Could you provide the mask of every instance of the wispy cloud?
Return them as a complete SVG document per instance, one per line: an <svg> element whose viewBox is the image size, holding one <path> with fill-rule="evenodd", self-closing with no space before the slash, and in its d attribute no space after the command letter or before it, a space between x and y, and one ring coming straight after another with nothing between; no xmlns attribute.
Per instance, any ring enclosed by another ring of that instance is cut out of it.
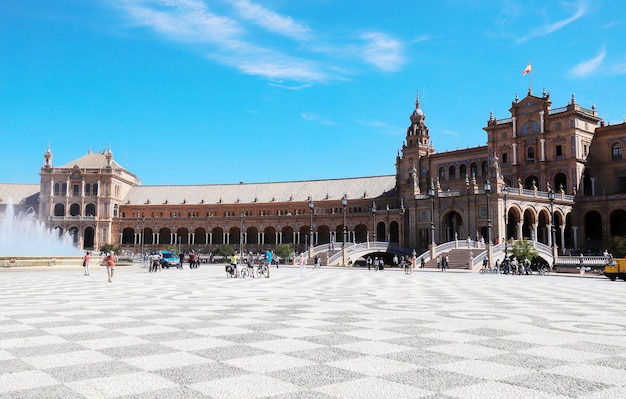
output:
<svg viewBox="0 0 626 399"><path fill-rule="evenodd" d="M229 40L241 34L242 30L238 23L230 18L214 14L208 11L203 1L191 0L174 1L164 0L121 0L120 4L134 23L138 25L147 26L159 33L178 41L193 42L204 42L218 43L224 40Z"/></svg>
<svg viewBox="0 0 626 399"><path fill-rule="evenodd" d="M249 20L262 27L268 31L277 33L297 39L307 39L312 31L306 26L293 20L291 17L282 16L262 6L255 4L248 0L234 0L233 4L239 12L242 17Z"/></svg>
<svg viewBox="0 0 626 399"><path fill-rule="evenodd" d="M395 71L401 68L404 63L404 58L402 52L402 44L397 40L383 33L374 32L362 35L361 38L366 42L362 50L362 56L365 61L384 71Z"/></svg>
<svg viewBox="0 0 626 399"><path fill-rule="evenodd" d="M602 48L599 54L593 58L586 61L582 62L575 66L570 70L570 74L575 77L585 77L591 75L598 70L606 56L606 49Z"/></svg>
<svg viewBox="0 0 626 399"><path fill-rule="evenodd" d="M580 0L577 4L573 4L574 12L571 16L552 23L548 23L544 25L537 27L531 29L529 34L518 39L517 42L520 43L535 38L548 35L563 28L564 27L582 17L588 12L587 2L584 0Z"/></svg>
<svg viewBox="0 0 626 399"><path fill-rule="evenodd" d="M358 69L359 62L375 66L379 70L386 72L398 71L404 64L403 45L401 41L385 33L378 32L361 34L356 44L348 39L334 38L334 42L326 43L320 41L315 32L304 23L248 0L229 0L216 5L202 0L117 0L116 5L123 10L134 26L147 27L168 40L186 43L194 50L219 63L237 69L242 73L268 79L272 85L297 90L308 86L314 82L349 79ZM422 41L428 38L421 37L416 39ZM277 36L286 40L274 40ZM219 12L214 9L221 5ZM295 85L284 81L297 82Z"/></svg>
<svg viewBox="0 0 626 399"><path fill-rule="evenodd" d="M618 64L617 64L612 67L611 69L611 73L618 75L626 74L626 62Z"/></svg>
<svg viewBox="0 0 626 399"><path fill-rule="evenodd" d="M319 115L315 113L307 112L303 112L302 114L301 112L301 116L305 121L315 122L322 125L335 126L336 124L337 123L331 120L324 119Z"/></svg>

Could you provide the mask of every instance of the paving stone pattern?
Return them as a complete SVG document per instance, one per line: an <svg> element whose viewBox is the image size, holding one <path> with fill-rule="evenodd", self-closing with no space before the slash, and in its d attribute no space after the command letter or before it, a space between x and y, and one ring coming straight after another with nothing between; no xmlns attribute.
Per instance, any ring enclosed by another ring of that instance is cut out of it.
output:
<svg viewBox="0 0 626 399"><path fill-rule="evenodd" d="M389 270L384 272L323 268L301 277L297 267L272 268L270 279L227 279L222 265L202 265L199 269L167 270L153 274L138 266L118 267L113 283L107 283L105 269L93 266L91 276L82 276L82 269L0 269L0 398L272 398L277 399L326 398L626 398L626 284L600 278L487 275L457 272L419 271L411 275Z"/></svg>

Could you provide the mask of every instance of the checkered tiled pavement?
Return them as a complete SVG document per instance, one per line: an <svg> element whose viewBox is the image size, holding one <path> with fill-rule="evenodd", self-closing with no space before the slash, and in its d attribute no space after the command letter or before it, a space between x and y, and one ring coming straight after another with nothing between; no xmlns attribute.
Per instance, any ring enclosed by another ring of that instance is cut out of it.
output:
<svg viewBox="0 0 626 399"><path fill-rule="evenodd" d="M198 270L165 270L154 275L137 266L118 267L113 283L107 283L104 268L92 267L91 276L83 276L80 268L55 271L48 269L0 270L0 398L367 398L626 398L626 283L597 278L487 275L425 271L406 276L403 272L329 269L311 271L302 279L298 268L271 269L271 279L226 279L223 266L201 266Z"/></svg>

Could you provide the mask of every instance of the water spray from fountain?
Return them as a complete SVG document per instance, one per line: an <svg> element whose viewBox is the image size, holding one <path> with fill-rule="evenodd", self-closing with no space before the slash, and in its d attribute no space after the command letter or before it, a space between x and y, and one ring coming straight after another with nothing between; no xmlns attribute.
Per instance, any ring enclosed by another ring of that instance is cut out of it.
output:
<svg viewBox="0 0 626 399"><path fill-rule="evenodd" d="M78 256L83 253L74 245L71 235L65 233L60 235L58 229L54 230L47 229L44 224L38 220L35 210L31 207L25 212L21 212L16 215L14 209L13 201L9 198L4 217L0 219L0 256Z"/></svg>

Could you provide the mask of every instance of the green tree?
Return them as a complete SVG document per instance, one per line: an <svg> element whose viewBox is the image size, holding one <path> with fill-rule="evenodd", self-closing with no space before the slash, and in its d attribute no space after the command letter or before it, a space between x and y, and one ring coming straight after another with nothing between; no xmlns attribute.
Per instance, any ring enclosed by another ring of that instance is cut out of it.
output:
<svg viewBox="0 0 626 399"><path fill-rule="evenodd" d="M609 239L609 250L612 255L617 258L622 258L626 257L626 237L622 236L614 236Z"/></svg>
<svg viewBox="0 0 626 399"><path fill-rule="evenodd" d="M235 252L234 248L230 245L228 244L224 244L219 246L213 251L214 255L219 256L223 256L225 257L232 256Z"/></svg>
<svg viewBox="0 0 626 399"><path fill-rule="evenodd" d="M112 251L114 251L117 255L121 254L121 248L116 246L112 244L106 244L100 247L100 252L107 253L107 254Z"/></svg>
<svg viewBox="0 0 626 399"><path fill-rule="evenodd" d="M280 259L287 260L289 257L293 252L293 248L291 244L280 244L276 246L275 251L274 251L276 255L280 257Z"/></svg>
<svg viewBox="0 0 626 399"><path fill-rule="evenodd" d="M518 240L513 242L513 245L509 248L509 252L510 256L514 257L521 261L527 258L531 261L538 256L538 252L534 246L533 242L524 238L523 240Z"/></svg>
<svg viewBox="0 0 626 399"><path fill-rule="evenodd" d="M163 250L175 253L178 253L178 246L175 244L168 244L163 247Z"/></svg>

